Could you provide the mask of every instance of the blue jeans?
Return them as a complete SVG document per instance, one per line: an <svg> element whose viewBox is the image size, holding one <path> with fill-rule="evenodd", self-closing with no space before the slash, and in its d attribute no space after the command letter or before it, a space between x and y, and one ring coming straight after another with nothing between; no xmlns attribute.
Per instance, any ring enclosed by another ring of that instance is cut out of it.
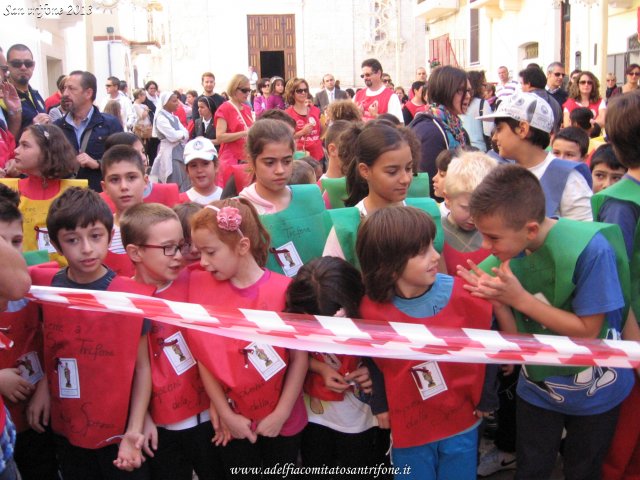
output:
<svg viewBox="0 0 640 480"><path fill-rule="evenodd" d="M392 460L394 467L399 468L399 474L394 477L395 479L410 480L444 480L455 479L466 480L476 480L478 431L476 426L466 432L441 440L415 447L403 448L392 448Z"/></svg>

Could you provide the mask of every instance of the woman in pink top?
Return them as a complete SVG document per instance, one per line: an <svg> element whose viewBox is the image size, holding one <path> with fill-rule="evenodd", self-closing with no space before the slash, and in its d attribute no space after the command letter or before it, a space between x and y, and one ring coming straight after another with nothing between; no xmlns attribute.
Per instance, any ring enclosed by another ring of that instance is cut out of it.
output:
<svg viewBox="0 0 640 480"><path fill-rule="evenodd" d="M599 91L600 86L598 80L592 72L584 71L579 74L577 82L572 83L569 89L569 97L563 106L564 112L564 126L568 126L571 124L570 119L570 113L577 108L584 107L588 108L593 112L596 123L603 127L605 121L606 105L604 99L601 98Z"/></svg>
<svg viewBox="0 0 640 480"><path fill-rule="evenodd" d="M237 74L231 79L226 92L229 97L229 101L222 104L216 111L214 118L216 130L216 138L220 144L219 157L219 163L218 186L224 186L233 172L232 166L246 161L244 149L249 128L253 123L252 111L247 101L251 91L249 80L245 75Z"/></svg>

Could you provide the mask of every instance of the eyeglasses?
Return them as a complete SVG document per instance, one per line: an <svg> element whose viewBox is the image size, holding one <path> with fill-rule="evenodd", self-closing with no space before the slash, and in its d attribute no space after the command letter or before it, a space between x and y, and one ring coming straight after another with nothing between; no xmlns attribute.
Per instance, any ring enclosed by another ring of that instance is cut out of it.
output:
<svg viewBox="0 0 640 480"><path fill-rule="evenodd" d="M559 72L555 72L552 74L556 77L563 77L567 74Z"/></svg>
<svg viewBox="0 0 640 480"><path fill-rule="evenodd" d="M307 88L297 88L299 89L295 89L295 93L298 94L304 94L309 92L309 89Z"/></svg>
<svg viewBox="0 0 640 480"><path fill-rule="evenodd" d="M162 249L164 256L172 257L176 255L178 251L183 252L185 247L185 243L181 243L177 245L167 245L163 246L159 245L141 244L137 246L148 248Z"/></svg>
<svg viewBox="0 0 640 480"><path fill-rule="evenodd" d="M585 84L589 85L593 85L593 81L589 80L580 80L578 83L581 85L585 85Z"/></svg>
<svg viewBox="0 0 640 480"><path fill-rule="evenodd" d="M630 76L640 76L640 71L633 71L627 74Z"/></svg>
<svg viewBox="0 0 640 480"><path fill-rule="evenodd" d="M270 84L266 84L261 88L269 88L270 86Z"/></svg>
<svg viewBox="0 0 640 480"><path fill-rule="evenodd" d="M459 88L456 92L462 95L467 95L471 96L473 94L473 90L471 89L463 88Z"/></svg>
<svg viewBox="0 0 640 480"><path fill-rule="evenodd" d="M243 94L247 94L251 92L251 89L249 88L238 88L237 90L241 91Z"/></svg>
<svg viewBox="0 0 640 480"><path fill-rule="evenodd" d="M361 73L360 78L362 78L362 79L371 77L371 76L375 74L373 73L368 73L364 74L362 74Z"/></svg>
<svg viewBox="0 0 640 480"><path fill-rule="evenodd" d="M20 68L24 65L27 69L34 67L35 63L33 60L12 60L8 62L13 68Z"/></svg>

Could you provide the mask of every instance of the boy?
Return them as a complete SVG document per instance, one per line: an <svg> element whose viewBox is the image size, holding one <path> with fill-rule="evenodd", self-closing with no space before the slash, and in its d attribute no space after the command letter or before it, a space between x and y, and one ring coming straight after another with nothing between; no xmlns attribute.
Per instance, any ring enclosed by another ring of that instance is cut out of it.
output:
<svg viewBox="0 0 640 480"><path fill-rule="evenodd" d="M44 348L44 381L39 382L28 409L29 422L39 432L49 423L48 413L50 404L51 426L56 436L56 448L62 474L65 480L84 479L147 478L146 468L127 473L118 469L131 470L141 465L142 429L150 394L150 374L146 330L140 317L115 318L111 314L68 309L58 306L44 305L42 309L46 342ZM126 291L145 294L151 293L154 288L145 288L128 279L118 277L102 263L107 254L113 223L113 215L98 193L88 189L70 188L52 203L47 220L47 227L56 250L67 258L69 266L61 270L35 267L31 272L35 284L81 289ZM113 443L121 438L120 447Z"/></svg>
<svg viewBox="0 0 640 480"><path fill-rule="evenodd" d="M557 159L552 154L545 151L550 141L550 133L553 128L554 120L550 105L535 94L518 92L502 100L496 112L479 118L486 120L495 120L496 127L493 136L493 141L497 143L501 157L515 160L517 164L528 169L540 180L546 199L546 216L557 216L588 221L592 218L590 199L591 195L591 177L588 167L583 163L569 162Z"/></svg>
<svg viewBox="0 0 640 480"><path fill-rule="evenodd" d="M611 144L607 143L597 148L591 158L590 167L592 175L593 187L594 195L602 190L611 186L621 180L627 171L627 168L619 162Z"/></svg>
<svg viewBox="0 0 640 480"><path fill-rule="evenodd" d="M215 435L209 413L209 402L204 390L197 366L181 329L158 322L152 322L149 338L149 358L151 366L152 391L146 428L158 429L151 446L145 446L145 450L152 459L149 463L152 479L190 480L194 469L201 480L211 480L224 477L218 455L218 450L210 441ZM185 247L182 226L178 217L174 211L161 204L139 204L127 210L121 219L122 238L128 254L135 265L135 282L156 287L155 296L169 300L186 302L188 298L189 270L185 269L182 253Z"/></svg>
<svg viewBox="0 0 640 480"><path fill-rule="evenodd" d="M491 253L487 250L482 248L482 237L476 228L469 211L469 202L472 192L482 180L498 163L482 152L466 152L451 161L448 167L447 175L444 179L444 193L445 203L450 212L442 222L444 234L444 244L443 255L449 274L455 275L457 265L466 265L466 260L470 259L476 263L482 261Z"/></svg>
<svg viewBox="0 0 640 480"><path fill-rule="evenodd" d="M184 162L186 166L186 171L191 183L192 188L180 194L180 202L193 202L205 205L220 199L223 190L216 185L218 161L218 156L217 151L211 140L204 137L197 137L186 144L184 152Z"/></svg>
<svg viewBox="0 0 640 480"><path fill-rule="evenodd" d="M622 284L628 285L628 271L618 228L609 225L561 219L555 220L545 216L545 197L539 182L531 172L513 164L495 168L475 190L470 201L471 213L484 238L484 245L494 254L481 265L496 276L492 276L472 264L473 273L460 267L458 273L470 284L465 287L475 295L492 301L501 330L512 333L520 332L588 338L619 338L625 312ZM517 477L524 479L549 478L559 450L564 428L567 433L564 442L564 471L566 478L597 478L615 428L620 405L633 387L633 370L598 367L553 367L524 365L517 384Z"/></svg>
<svg viewBox="0 0 640 480"><path fill-rule="evenodd" d="M552 143L552 153L556 158L578 162L583 162L586 158L589 146L589 137L585 131L577 127L568 127L559 131L555 136Z"/></svg>
<svg viewBox="0 0 640 480"><path fill-rule="evenodd" d="M111 268L118 274L129 277L133 274L133 267L127 256L121 239L119 223L120 217L128 208L143 202L143 195L148 183L148 179L140 155L133 147L126 145L115 145L105 152L101 164L103 178L101 185L104 194L108 196L115 208L113 219L114 228L108 255L105 262Z"/></svg>

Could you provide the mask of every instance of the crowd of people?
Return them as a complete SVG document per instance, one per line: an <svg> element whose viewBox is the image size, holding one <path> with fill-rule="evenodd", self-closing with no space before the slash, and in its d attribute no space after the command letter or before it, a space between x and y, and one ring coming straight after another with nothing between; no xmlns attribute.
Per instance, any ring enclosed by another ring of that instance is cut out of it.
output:
<svg viewBox="0 0 640 480"><path fill-rule="evenodd" d="M2 269L0 335L0 479L167 479L176 480L266 477L337 478L470 479L513 468L517 479L549 479L561 454L566 479L628 479L640 476L640 390L634 369L593 366L491 365L393 359L306 351L241 340L143 318L36 303L24 297L28 284L133 293L226 309L251 309L404 324L407 328L448 327L596 339L640 341L640 118L639 65L629 65L623 87L609 74L605 99L595 74L576 70L568 80L562 63L526 66L513 81L506 66L498 69L499 83L489 85L484 72L440 65L429 74L420 67L408 92L394 83L376 58L361 62L362 90L341 89L333 74L325 74L316 96L305 78L259 78L254 70L233 76L223 94L215 93L216 79L211 71L201 74L202 94L161 89L152 79L129 95L127 84L112 75L105 80L105 99L98 106L98 81L91 72L75 70L58 79L58 91L45 101L29 83L36 65L29 47L19 44L0 54L0 255ZM495 446L480 455L479 440L492 429Z"/></svg>

